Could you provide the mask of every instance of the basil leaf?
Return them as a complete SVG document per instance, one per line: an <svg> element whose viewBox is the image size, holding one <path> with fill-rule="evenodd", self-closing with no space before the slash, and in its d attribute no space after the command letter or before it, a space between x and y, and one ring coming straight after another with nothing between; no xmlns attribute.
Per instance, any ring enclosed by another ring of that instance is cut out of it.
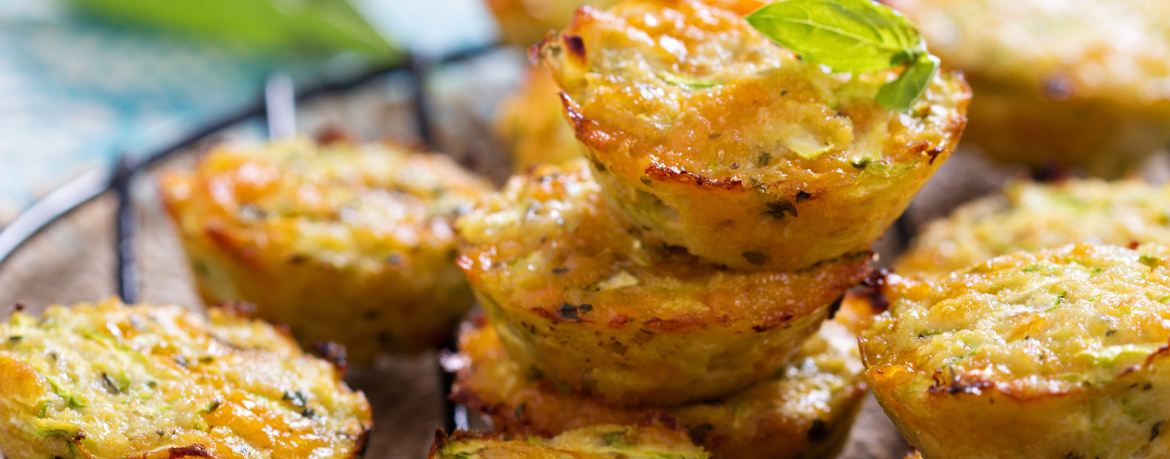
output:
<svg viewBox="0 0 1170 459"><path fill-rule="evenodd" d="M897 79L880 87L876 100L888 110L907 111L924 92L938 68L939 60L927 52L926 45L916 28L907 18L887 7L868 0L784 0L764 6L746 18L749 23L767 37L798 54L807 61L828 66L832 71L856 74L880 71L904 64L908 65Z"/></svg>
<svg viewBox="0 0 1170 459"><path fill-rule="evenodd" d="M826 65L836 72L865 73L883 70L915 59L926 50L915 26L905 17L891 9L868 0L787 0L769 4L746 17L747 21L763 34L811 62Z"/></svg>
<svg viewBox="0 0 1170 459"><path fill-rule="evenodd" d="M678 86L690 91L700 90L718 86L722 84L718 82L706 82L685 78L681 76L669 73L662 73L659 76L663 81L672 85Z"/></svg>
<svg viewBox="0 0 1170 459"><path fill-rule="evenodd" d="M876 100L886 109L904 112L909 111L913 104L924 92L938 69L940 62L938 58L929 54L922 54L916 61L906 67L897 79L882 86L876 96Z"/></svg>

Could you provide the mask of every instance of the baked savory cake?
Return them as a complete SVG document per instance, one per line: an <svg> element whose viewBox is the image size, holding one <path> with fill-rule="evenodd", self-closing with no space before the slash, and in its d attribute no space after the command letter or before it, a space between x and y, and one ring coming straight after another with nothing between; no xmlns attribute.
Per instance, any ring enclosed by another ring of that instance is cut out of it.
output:
<svg viewBox="0 0 1170 459"><path fill-rule="evenodd" d="M563 108L558 96L559 88L546 68L533 66L529 68L522 84L518 91L502 101L493 127L496 135L505 145L510 153L515 171L522 171L533 164L559 164L567 160L582 156L583 146L577 140L572 129L563 116Z"/></svg>
<svg viewBox="0 0 1170 459"><path fill-rule="evenodd" d="M585 147L576 139L574 131L564 116L564 109L559 94L561 90L549 71L542 66L528 67L525 77L516 92L501 102L493 127L496 135L511 154L515 170L520 171L533 164L559 164L569 159L582 156ZM514 27L505 29L504 33L507 38L520 33L530 39L519 41L528 44L535 44L550 30L563 28L568 22L575 7L585 3L578 0L571 0L564 5L563 13L556 16L561 20L552 23L542 24L536 33ZM555 4L554 0L539 2L534 7L533 0L488 0L489 5L495 8L502 24L511 26L502 10L524 7L525 12L552 12L540 5ZM760 0L708 0L704 3L729 9L743 15L748 14L768 2ZM612 1L589 2L592 7L598 8L611 5Z"/></svg>
<svg viewBox="0 0 1170 459"><path fill-rule="evenodd" d="M536 44L550 31L562 28L569 24L574 12L579 8L586 5L597 8L603 8L616 4L620 0L485 0L500 25L500 33L506 43L525 47ZM704 0L705 3L729 9L745 15L771 1L767 0Z"/></svg>
<svg viewBox="0 0 1170 459"><path fill-rule="evenodd" d="M685 432L662 427L603 425L573 430L551 438L530 437L526 438L512 438L499 434L486 434L457 431L451 438L439 431L428 455L429 459L610 459L618 458L633 459L704 459L708 457L702 448L693 445Z"/></svg>
<svg viewBox="0 0 1170 459"><path fill-rule="evenodd" d="M577 8L588 3L604 7L615 3L619 0L484 0L500 24L500 32L504 41L512 45L529 46L538 43L550 30L562 28L568 23Z"/></svg>
<svg viewBox="0 0 1170 459"><path fill-rule="evenodd" d="M1012 182L1004 187L1002 194L977 200L959 208L946 218L931 222L898 259L896 266L898 274L937 277L966 268L993 257L1017 251L1031 251L1077 243L1092 243L1125 246L1146 242L1170 243L1170 186L1154 185L1134 180L1112 182L1071 179L1054 183Z"/></svg>
<svg viewBox="0 0 1170 459"><path fill-rule="evenodd" d="M16 312L0 329L0 449L8 459L77 458L123 458L168 459L190 457L229 458L353 458L362 456L371 424L370 406L363 395L346 387L337 363L307 355L284 333L263 322L246 319L226 310L210 309L210 320L176 306L126 306L114 299L99 303L51 307L39 318Z"/></svg>
<svg viewBox="0 0 1170 459"><path fill-rule="evenodd" d="M914 20L934 51L946 65L963 70L977 96L970 105L970 125L964 138L1002 161L1042 166L1052 163L1083 167L1093 174L1118 177L1155 151L1170 146L1170 1L1161 0L887 0L883 1Z"/></svg>
<svg viewBox="0 0 1170 459"><path fill-rule="evenodd" d="M738 269L799 269L869 247L907 206L916 192L949 156L963 129L970 92L959 73L940 72L908 113L889 111L874 100L879 87L897 76L895 69L857 76L830 73L822 66L809 63L757 32L740 14L691 0L631 0L607 10L581 8L568 28L545 39L537 53L563 89L563 102L578 139L586 145L593 170L609 202L639 228L669 244L686 247L692 254Z"/></svg>
<svg viewBox="0 0 1170 459"><path fill-rule="evenodd" d="M416 153L396 146L379 144L362 145L344 141L322 144L300 139L268 144L219 146L201 158L192 173L171 172L160 180L163 198L189 255L199 292L209 304L232 299L255 303L257 317L288 325L299 342L333 341L347 346L351 361L364 365L381 351L417 353L448 338L458 320L474 303L467 281L454 263L456 240L451 221L492 188L444 156Z"/></svg>
<svg viewBox="0 0 1170 459"><path fill-rule="evenodd" d="M878 316L860 340L866 375L877 399L911 445L928 458L1162 458L1170 456L1170 438L1162 429L1170 414L1170 304L1170 247L1143 244L1136 249L1080 244L1033 252L1021 252L997 257L950 276L927 282L892 278L887 281L890 310Z"/></svg>
<svg viewBox="0 0 1170 459"><path fill-rule="evenodd" d="M836 457L846 442L852 423L867 392L854 329L871 315L864 297L851 297L845 303L836 319L825 323L817 334L805 341L797 355L768 379L721 399L668 407L650 408L626 408L610 405L597 397L569 392L511 358L491 326L466 327L460 337L460 354L445 361L449 369L457 369L457 379L451 399L491 417L495 426L509 431L530 432L550 435L595 424L636 423L649 419L687 429L692 439L706 448L714 459L800 459Z"/></svg>
<svg viewBox="0 0 1170 459"><path fill-rule="evenodd" d="M737 271L706 262L679 249L652 245L638 238L640 231L612 214L583 158L560 167L544 165L511 179L502 192L457 222L462 248L459 261L509 353L520 363L539 369L549 379L620 405L674 404L724 395L771 376L818 328L837 299L869 274L869 253L863 252L794 272Z"/></svg>

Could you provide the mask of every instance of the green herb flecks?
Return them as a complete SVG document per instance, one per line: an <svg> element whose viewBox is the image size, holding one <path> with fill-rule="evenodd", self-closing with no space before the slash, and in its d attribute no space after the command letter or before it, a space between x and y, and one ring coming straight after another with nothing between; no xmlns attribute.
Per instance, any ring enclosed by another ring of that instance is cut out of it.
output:
<svg viewBox="0 0 1170 459"><path fill-rule="evenodd" d="M219 400L215 400L209 403L207 407L201 411L206 414L211 414L215 412L223 403Z"/></svg>
<svg viewBox="0 0 1170 459"><path fill-rule="evenodd" d="M308 399L307 395L300 391L286 391L282 397L282 401L288 401L294 406L299 408L303 408L306 406Z"/></svg>
<svg viewBox="0 0 1170 459"><path fill-rule="evenodd" d="M1155 268L1159 266L1161 262L1160 258L1153 256L1144 254L1139 257L1139 262L1144 265L1151 268Z"/></svg>
<svg viewBox="0 0 1170 459"><path fill-rule="evenodd" d="M36 434L42 438L57 438L68 441L77 440L84 437L79 426L69 422L50 419L37 419L33 424Z"/></svg>
<svg viewBox="0 0 1170 459"><path fill-rule="evenodd" d="M670 73L662 73L659 76L663 81L672 85L678 86L691 91L706 89L722 85L720 82L707 82L689 79Z"/></svg>
<svg viewBox="0 0 1170 459"><path fill-rule="evenodd" d="M941 331L931 330L922 330L924 331L920 331L917 335L918 339L922 339L929 336L933 336L938 335L942 333Z"/></svg>
<svg viewBox="0 0 1170 459"><path fill-rule="evenodd" d="M102 371L100 375L103 383L108 392L113 395L117 395L125 392L130 387L130 380L123 374L114 376Z"/></svg>
<svg viewBox="0 0 1170 459"><path fill-rule="evenodd" d="M55 380L52 378L46 378L54 392L57 395L63 399L67 408L74 409L81 409L87 407L87 403L76 395L68 390Z"/></svg>
<svg viewBox="0 0 1170 459"><path fill-rule="evenodd" d="M617 431L609 432L604 435L603 441L606 446L622 446L626 444L625 437L627 430Z"/></svg>
<svg viewBox="0 0 1170 459"><path fill-rule="evenodd" d="M1057 295L1053 305L1045 309L1044 312L1050 312L1055 310L1066 301L1065 300L1069 292L1066 289Z"/></svg>
<svg viewBox="0 0 1170 459"><path fill-rule="evenodd" d="M900 76L880 88L876 100L886 109L907 112L924 92L939 66L939 60L928 53L925 42L914 25L905 17L889 8L869 0L787 0L770 4L747 16L747 21L764 35L799 54L804 60L827 66L833 71L857 74L876 72L899 66L905 66Z"/></svg>

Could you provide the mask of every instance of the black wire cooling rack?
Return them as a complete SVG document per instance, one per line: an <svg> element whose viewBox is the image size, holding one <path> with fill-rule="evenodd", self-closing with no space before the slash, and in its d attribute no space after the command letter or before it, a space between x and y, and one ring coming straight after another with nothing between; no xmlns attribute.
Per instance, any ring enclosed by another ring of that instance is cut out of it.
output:
<svg viewBox="0 0 1170 459"><path fill-rule="evenodd" d="M324 96L345 93L392 74L405 73L410 78L417 135L424 146L435 146L425 83L427 75L439 67L486 54L499 47L491 45L472 48L439 57L412 55L391 65L379 67L351 77L327 81L297 92L286 75L276 74L266 83L263 99L243 109L207 124L174 142L146 155L120 155L111 171L93 170L54 190L30 207L0 231L0 267L31 238L80 206L106 193L113 193L118 201L115 215L116 273L115 281L118 293L124 302L131 304L137 301L140 289L140 277L136 248L138 241L138 216L130 191L136 176L166 160L191 150L199 142L242 123L263 118L267 120L269 137L283 137L294 132L296 104ZM467 428L467 410L450 402L445 395L449 394L454 377L439 365L442 388L444 429ZM454 348L454 341L444 344L444 351L451 352Z"/></svg>
<svg viewBox="0 0 1170 459"><path fill-rule="evenodd" d="M242 123L263 118L267 123L270 137L283 137L294 132L296 104L321 97L348 92L392 74L405 73L410 79L417 136L424 146L434 147L436 143L431 126L432 119L424 83L428 74L439 67L467 60L500 48L498 44L468 49L436 58L412 55L396 63L343 79L329 81L298 91L293 88L291 80L280 74L270 77L266 85L263 98L250 106L201 127L176 141L146 155L123 155L118 158L112 171L93 170L71 181L42 198L0 231L0 268L25 243L59 219L84 204L106 193L113 193L118 201L115 215L116 275L117 292L125 303L133 304L139 297L140 279L136 249L138 238L138 217L130 191L136 176L166 160L192 150L197 143ZM443 427L447 432L468 428L468 410L447 398L455 378L439 364L442 400ZM904 215L893 225L899 241L907 241L913 234L913 226ZM440 348L440 356L456 351L453 339Z"/></svg>

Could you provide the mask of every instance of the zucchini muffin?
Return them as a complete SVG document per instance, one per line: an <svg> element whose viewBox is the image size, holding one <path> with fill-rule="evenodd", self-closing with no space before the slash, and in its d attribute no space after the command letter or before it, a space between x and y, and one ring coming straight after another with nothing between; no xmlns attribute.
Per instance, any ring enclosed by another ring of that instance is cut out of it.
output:
<svg viewBox="0 0 1170 459"><path fill-rule="evenodd" d="M504 143L511 155L514 169L519 172L534 164L559 164L571 159L582 156L584 147L576 140L573 130L563 116L563 109L558 96L559 88L546 68L533 66L529 68L524 82L517 92L503 101L495 121L494 128L497 137Z"/></svg>
<svg viewBox="0 0 1170 459"><path fill-rule="evenodd" d="M977 96L970 105L970 122L966 139L1001 161L1041 166L1053 163L1086 168L1090 173L1117 178L1153 152L1170 144L1170 2L1156 0L887 0L883 1L913 19L945 64L963 71Z"/></svg>
<svg viewBox="0 0 1170 459"><path fill-rule="evenodd" d="M615 458L638 459L705 459L709 456L701 448L693 445L685 432L660 427L604 425L573 430L548 439L536 437L514 439L498 434L480 434L457 431L451 438L439 431L428 455L428 459L569 459L611 459Z"/></svg>
<svg viewBox="0 0 1170 459"><path fill-rule="evenodd" d="M548 70L542 66L529 67L524 81L517 92L503 101L494 125L495 132L511 153L515 170L520 171L533 164L559 164L569 159L582 156L585 147L577 141L574 131L564 116L564 108L558 95L560 88ZM708 4L729 9L743 15L749 14L769 2L758 0L704 0ZM573 9L566 7L562 20L552 26L547 26L526 43L532 44L537 43L543 35L552 29L560 29L567 25ZM532 1L510 0L488 1L493 6L529 4L529 9L541 9L531 7ZM591 2L593 7L605 7L616 1ZM517 31L505 31L507 35ZM501 23L506 23L501 14ZM579 1L566 3L585 3Z"/></svg>
<svg viewBox="0 0 1170 459"><path fill-rule="evenodd" d="M562 28L567 24L578 7L588 4L604 7L617 3L618 0L484 0L500 24L500 32L504 41L509 44L526 47L537 43L551 30Z"/></svg>
<svg viewBox="0 0 1170 459"><path fill-rule="evenodd" d="M898 273L937 277L971 266L996 256L1018 251L1031 251L1077 243L1109 244L1123 246L1145 242L1170 243L1170 186L1150 184L1132 180L1113 182L1097 180L1068 180L1057 183L1037 183L1022 181L1008 184L1001 195L980 199L959 208L947 218L930 223L901 256L896 265Z"/></svg>
<svg viewBox="0 0 1170 459"><path fill-rule="evenodd" d="M175 221L191 262L200 294L209 304L233 299L255 303L257 317L288 325L299 342L333 341L347 346L351 361L364 365L381 351L416 353L445 340L474 301L470 289L454 260L457 244L451 221L492 188L444 156L415 153L392 145L362 145L341 141L322 145L303 139L269 144L220 146L201 158L193 173L170 172L161 179L162 199Z"/></svg>
<svg viewBox="0 0 1170 459"><path fill-rule="evenodd" d="M551 435L595 424L636 423L649 420L686 429L694 441L706 448L714 459L802 459L835 457L844 446L854 419L867 392L854 332L840 321L829 321L811 338L806 341L796 356L768 379L722 399L662 408L625 408L612 406L595 397L565 391L512 359L491 327L466 328L460 338L460 354L444 362L458 373L451 399L491 417L495 426L509 431L530 432Z"/></svg>
<svg viewBox="0 0 1170 459"><path fill-rule="evenodd" d="M545 39L537 53L563 89L562 100L578 139L586 145L593 170L609 202L635 224L666 243L686 247L692 254L738 269L797 269L865 249L893 222L936 169L949 157L963 129L970 92L960 74L943 72L935 76L923 96L907 114L888 110L873 99L881 86L898 75L896 69L863 75L833 74L764 37L736 12L707 6L697 0L632 0L609 9L581 8L568 28Z"/></svg>
<svg viewBox="0 0 1170 459"><path fill-rule="evenodd" d="M1170 456L1170 437L1161 432L1170 415L1170 299L1170 247L1144 244L1136 249L1081 244L1034 252L1021 252L994 258L962 272L929 282L889 279L886 294L891 303L889 311L878 316L860 340L866 375L877 399L911 445L928 458L1162 458Z"/></svg>
<svg viewBox="0 0 1170 459"><path fill-rule="evenodd" d="M363 454L372 419L369 404L360 392L353 392L342 382L339 364L306 355L287 335L262 322L249 320L219 309L210 309L210 320L176 306L126 306L114 299L100 303L50 307L40 319L18 312L0 327L0 418L0 448L8 459L57 458L118 458L169 459L185 457L230 458L355 458Z"/></svg>
<svg viewBox="0 0 1170 459"><path fill-rule="evenodd" d="M650 245L639 238L640 230L625 224L607 208L583 158L560 167L544 165L512 178L501 193L457 222L463 248L459 261L509 353L522 364L538 368L546 377L566 386L620 405L674 404L722 396L773 375L800 347L800 343L816 331L835 301L870 272L868 252L792 272L736 271L706 262L676 248Z"/></svg>
<svg viewBox="0 0 1170 459"><path fill-rule="evenodd" d="M596 8L605 8L616 4L620 0L485 0L500 25L500 31L505 42L513 45L526 46L537 44L548 32L565 27L570 21L575 11L586 4ZM771 1L769 0L704 0L705 3L732 10L741 15L746 15Z"/></svg>

